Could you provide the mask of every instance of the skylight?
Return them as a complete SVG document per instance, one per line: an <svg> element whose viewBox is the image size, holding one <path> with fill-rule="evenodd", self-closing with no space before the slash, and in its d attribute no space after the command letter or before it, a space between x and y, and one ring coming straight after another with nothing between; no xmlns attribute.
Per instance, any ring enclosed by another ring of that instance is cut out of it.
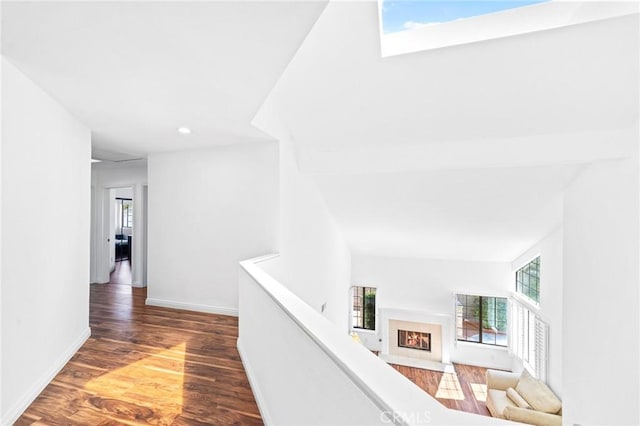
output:
<svg viewBox="0 0 640 426"><path fill-rule="evenodd" d="M497 12L546 2L551 0L466 0L462 1L456 0L382 0L382 23L384 35L423 27Z"/></svg>
<svg viewBox="0 0 640 426"><path fill-rule="evenodd" d="M386 57L434 49L480 42L569 26L618 17L638 14L638 2L624 1L602 2L596 1L515 0L378 0L381 56Z"/></svg>

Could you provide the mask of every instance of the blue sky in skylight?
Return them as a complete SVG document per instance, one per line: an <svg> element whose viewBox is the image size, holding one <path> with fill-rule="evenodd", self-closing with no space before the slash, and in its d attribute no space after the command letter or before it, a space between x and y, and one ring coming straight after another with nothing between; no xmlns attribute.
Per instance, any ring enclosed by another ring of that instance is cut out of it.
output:
<svg viewBox="0 0 640 426"><path fill-rule="evenodd" d="M383 32L387 34L417 28L431 24L442 23L496 12L545 2L550 0L465 0L461 1L457 0L444 1L440 0L383 0L382 9Z"/></svg>

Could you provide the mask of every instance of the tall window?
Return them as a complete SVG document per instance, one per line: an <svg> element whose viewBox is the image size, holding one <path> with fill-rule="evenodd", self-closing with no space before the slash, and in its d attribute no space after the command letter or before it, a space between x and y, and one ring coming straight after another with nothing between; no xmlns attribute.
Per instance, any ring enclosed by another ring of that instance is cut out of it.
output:
<svg viewBox="0 0 640 426"><path fill-rule="evenodd" d="M537 304L539 303L540 285L540 258L539 256L521 268L516 273L516 291L535 302Z"/></svg>
<svg viewBox="0 0 640 426"><path fill-rule="evenodd" d="M508 303L506 298L496 297L489 297L473 295L458 294L456 297L456 318L457 340L499 346L507 346L507 331Z"/></svg>
<svg viewBox="0 0 640 426"><path fill-rule="evenodd" d="M352 327L362 329L375 330L376 300L376 289L371 287L366 287L354 286L352 289Z"/></svg>
<svg viewBox="0 0 640 426"><path fill-rule="evenodd" d="M549 327L538 315L519 302L511 299L511 326L513 338L510 345L511 351L522 360L524 365L533 376L543 381L547 381L548 361L548 339Z"/></svg>

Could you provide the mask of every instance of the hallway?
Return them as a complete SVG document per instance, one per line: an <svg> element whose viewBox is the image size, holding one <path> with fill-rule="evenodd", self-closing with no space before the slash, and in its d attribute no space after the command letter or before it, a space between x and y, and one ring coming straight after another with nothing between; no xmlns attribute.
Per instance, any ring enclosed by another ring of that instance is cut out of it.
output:
<svg viewBox="0 0 640 426"><path fill-rule="evenodd" d="M115 269L111 272L109 284L122 284L131 285L132 281L132 277L131 266L130 260L124 260L115 262Z"/></svg>
<svg viewBox="0 0 640 426"><path fill-rule="evenodd" d="M20 425L40 424L75 425L137 424L184 425L241 424L263 424L236 347L238 322L236 317L200 313L145 306L146 289L117 284L92 284L91 289L90 312L91 336L78 352L46 388L15 424Z"/></svg>

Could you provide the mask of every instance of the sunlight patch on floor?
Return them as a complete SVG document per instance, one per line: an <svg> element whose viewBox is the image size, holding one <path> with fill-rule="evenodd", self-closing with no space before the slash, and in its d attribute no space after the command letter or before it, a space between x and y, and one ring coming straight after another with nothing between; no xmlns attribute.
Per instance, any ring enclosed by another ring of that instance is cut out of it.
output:
<svg viewBox="0 0 640 426"><path fill-rule="evenodd" d="M470 383L469 385L473 393L475 398L477 401L486 402L487 392L487 388L486 384Z"/></svg>
<svg viewBox="0 0 640 426"><path fill-rule="evenodd" d="M456 374L452 373L444 373L440 381L436 394L436 398L446 399L461 400L465 399L461 386Z"/></svg>
<svg viewBox="0 0 640 426"><path fill-rule="evenodd" d="M186 343L183 343L144 358L91 380L86 383L84 389L96 396L92 403L103 410L116 412L124 410L140 410L139 415L146 421L161 424L176 418L182 411L183 403L184 371ZM140 399L154 401L149 407L140 407L139 403Z"/></svg>

